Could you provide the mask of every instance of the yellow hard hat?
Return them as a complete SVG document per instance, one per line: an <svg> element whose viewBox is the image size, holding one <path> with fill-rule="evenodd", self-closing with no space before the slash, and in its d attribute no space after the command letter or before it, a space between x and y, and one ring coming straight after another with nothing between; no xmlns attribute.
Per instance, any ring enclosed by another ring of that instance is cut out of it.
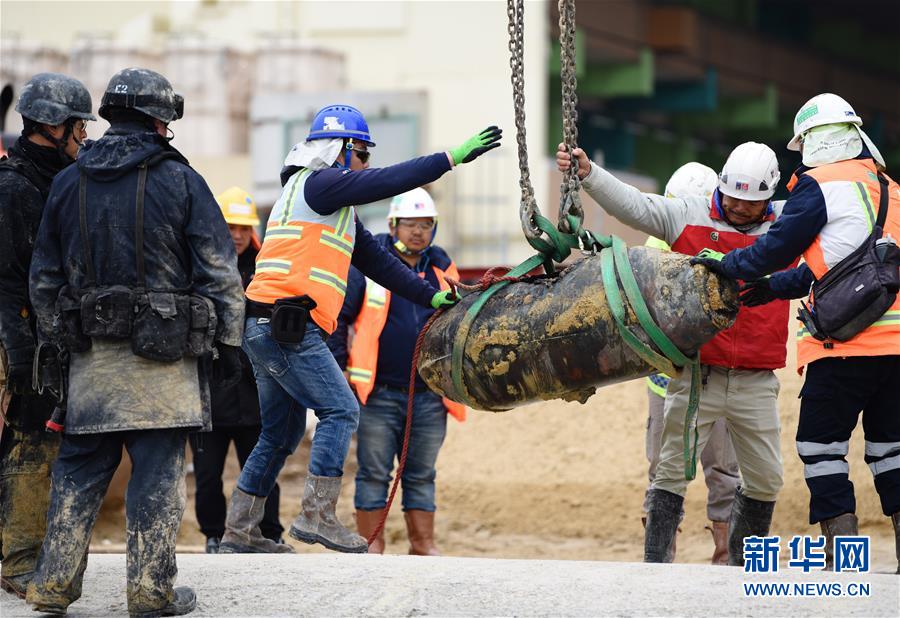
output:
<svg viewBox="0 0 900 618"><path fill-rule="evenodd" d="M257 226L260 222L257 213L256 205L250 194L244 190L236 186L228 189L218 195L216 199L223 213L226 223L233 225Z"/></svg>

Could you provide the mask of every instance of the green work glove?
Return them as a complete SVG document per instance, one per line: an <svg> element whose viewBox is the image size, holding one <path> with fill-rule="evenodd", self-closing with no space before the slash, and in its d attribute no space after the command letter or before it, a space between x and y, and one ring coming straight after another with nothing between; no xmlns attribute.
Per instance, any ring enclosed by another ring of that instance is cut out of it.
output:
<svg viewBox="0 0 900 618"><path fill-rule="evenodd" d="M726 254L706 248L705 248L689 261L691 265L700 265L704 266L711 271L724 276L730 277L729 273L727 273L722 262Z"/></svg>
<svg viewBox="0 0 900 618"><path fill-rule="evenodd" d="M431 306L435 309L440 309L452 307L459 302L460 297L451 290L446 290L436 293L431 300Z"/></svg>
<svg viewBox="0 0 900 618"><path fill-rule="evenodd" d="M500 146L500 140L502 136L502 130L495 126L491 126L469 139L460 146L449 151L454 164L457 165L470 162L479 156L490 150Z"/></svg>

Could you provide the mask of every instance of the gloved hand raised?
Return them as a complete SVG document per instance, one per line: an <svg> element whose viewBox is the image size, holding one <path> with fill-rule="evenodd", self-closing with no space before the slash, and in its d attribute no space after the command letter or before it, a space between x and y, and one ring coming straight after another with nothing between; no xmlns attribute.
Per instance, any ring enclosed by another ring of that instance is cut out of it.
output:
<svg viewBox="0 0 900 618"><path fill-rule="evenodd" d="M500 140L502 136L502 129L495 126L491 126L484 130L469 139L458 147L450 150L449 153L454 164L457 165L470 162L479 156L490 150L500 146Z"/></svg>
<svg viewBox="0 0 900 618"><path fill-rule="evenodd" d="M238 383L242 375L242 365L240 355L240 348L235 346L226 345L219 343L217 345L218 357L213 364L213 382L216 387L224 389L230 388Z"/></svg>
<svg viewBox="0 0 900 618"><path fill-rule="evenodd" d="M725 270L722 261L725 256L723 253L705 248L689 261L691 265L703 265L711 271L726 277L732 278Z"/></svg>
<svg viewBox="0 0 900 618"><path fill-rule="evenodd" d="M764 278L756 281L746 283L740 287L739 294L740 304L750 307L754 307L766 304L778 299L771 287L770 278Z"/></svg>
<svg viewBox="0 0 900 618"><path fill-rule="evenodd" d="M435 309L449 308L458 303L461 297L451 290L447 290L436 293L431 300L431 306Z"/></svg>

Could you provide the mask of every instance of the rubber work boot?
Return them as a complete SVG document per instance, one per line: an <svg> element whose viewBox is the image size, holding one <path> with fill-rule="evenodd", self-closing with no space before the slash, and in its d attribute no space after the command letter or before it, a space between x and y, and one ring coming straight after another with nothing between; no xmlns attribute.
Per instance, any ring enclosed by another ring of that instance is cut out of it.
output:
<svg viewBox="0 0 900 618"><path fill-rule="evenodd" d="M434 542L434 525L435 513L422 510L409 510L404 513L410 545L409 555L430 556L439 556L441 555Z"/></svg>
<svg viewBox="0 0 900 618"><path fill-rule="evenodd" d="M650 489L648 493L649 499L649 507L646 520L645 537L644 562L661 563L671 562L674 558L674 541L682 514L683 497L673 493L658 489Z"/></svg>
<svg viewBox="0 0 900 618"><path fill-rule="evenodd" d="M359 533L364 539L368 539L377 527L381 520L383 513L383 508L376 510L357 510L356 514L357 528ZM368 547L368 553L373 554L383 554L385 547L384 528Z"/></svg>
<svg viewBox="0 0 900 618"><path fill-rule="evenodd" d="M0 577L0 587L4 591L11 593L22 599L26 597L27 586L32 576L32 573L25 573L20 575L4 576Z"/></svg>
<svg viewBox="0 0 900 618"><path fill-rule="evenodd" d="M711 521L711 526L706 526L713 536L714 546L714 551L711 561L711 565L728 565L729 554L728 549L728 522Z"/></svg>
<svg viewBox="0 0 900 618"><path fill-rule="evenodd" d="M728 530L728 564L732 566L744 566L744 537L757 536L763 537L768 535L775 505L774 501L769 502L756 500L745 496L737 489L735 495Z"/></svg>
<svg viewBox="0 0 900 618"><path fill-rule="evenodd" d="M852 513L845 513L834 518L824 520L819 522L822 533L826 541L825 547L826 557L826 562L825 571L834 571L834 558L833 545L835 536L858 536L858 519L856 515Z"/></svg>
<svg viewBox="0 0 900 618"><path fill-rule="evenodd" d="M260 530L259 525L263 518L266 498L252 495L245 492L236 487L232 495L225 523L226 531L218 546L218 553L293 553L293 549L287 545L277 543L264 537Z"/></svg>
<svg viewBox="0 0 900 618"><path fill-rule="evenodd" d="M678 526L675 537L673 539L668 551L667 560L670 563L674 561L676 555L677 547L677 535L681 533L682 529ZM641 518L642 523L642 527L646 530L647 517L645 516ZM683 519L683 511L680 518Z"/></svg>
<svg viewBox="0 0 900 618"><path fill-rule="evenodd" d="M322 477L309 474L307 478L303 496L300 515L294 521L289 532L291 537L308 544L318 543L329 549L347 553L366 553L368 549L367 540L343 526L337 518L335 510L341 487L341 477Z"/></svg>
<svg viewBox="0 0 900 618"><path fill-rule="evenodd" d="M896 555L898 562L898 567L896 573L900 576L900 512L892 514L891 518L894 532L895 536L895 549Z"/></svg>
<svg viewBox="0 0 900 618"><path fill-rule="evenodd" d="M165 607L157 611L134 613L130 613L130 618L154 618L162 616L176 616L188 614L196 608L197 598L195 593L191 587L178 587L173 590L173 600Z"/></svg>

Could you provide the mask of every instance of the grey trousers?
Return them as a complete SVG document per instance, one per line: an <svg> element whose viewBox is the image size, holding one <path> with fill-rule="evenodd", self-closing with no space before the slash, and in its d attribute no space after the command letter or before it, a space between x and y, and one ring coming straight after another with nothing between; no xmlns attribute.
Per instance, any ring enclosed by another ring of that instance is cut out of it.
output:
<svg viewBox="0 0 900 618"><path fill-rule="evenodd" d="M697 420L698 450L703 451L710 440L716 420L725 420L741 473L741 493L749 498L766 502L775 501L783 483L783 470L780 445L780 422L777 406L779 383L772 370L741 370L716 367L703 367L709 372L702 392ZM680 376L673 378L669 385L665 404L665 416L659 458L652 487L684 496L688 483L684 477L683 451L684 447L683 425L688 405L690 376L687 371Z"/></svg>
<svg viewBox="0 0 900 618"><path fill-rule="evenodd" d="M725 522L729 520L733 498L740 479L738 465L731 438L724 419L720 418L714 422L710 431L708 441L701 453L701 463L708 491L707 498L707 518L712 521ZM655 479L659 461L664 425L664 413L665 399L648 388L648 419L646 435L646 455L648 462L648 491ZM645 513L649 510L646 493L643 508Z"/></svg>

